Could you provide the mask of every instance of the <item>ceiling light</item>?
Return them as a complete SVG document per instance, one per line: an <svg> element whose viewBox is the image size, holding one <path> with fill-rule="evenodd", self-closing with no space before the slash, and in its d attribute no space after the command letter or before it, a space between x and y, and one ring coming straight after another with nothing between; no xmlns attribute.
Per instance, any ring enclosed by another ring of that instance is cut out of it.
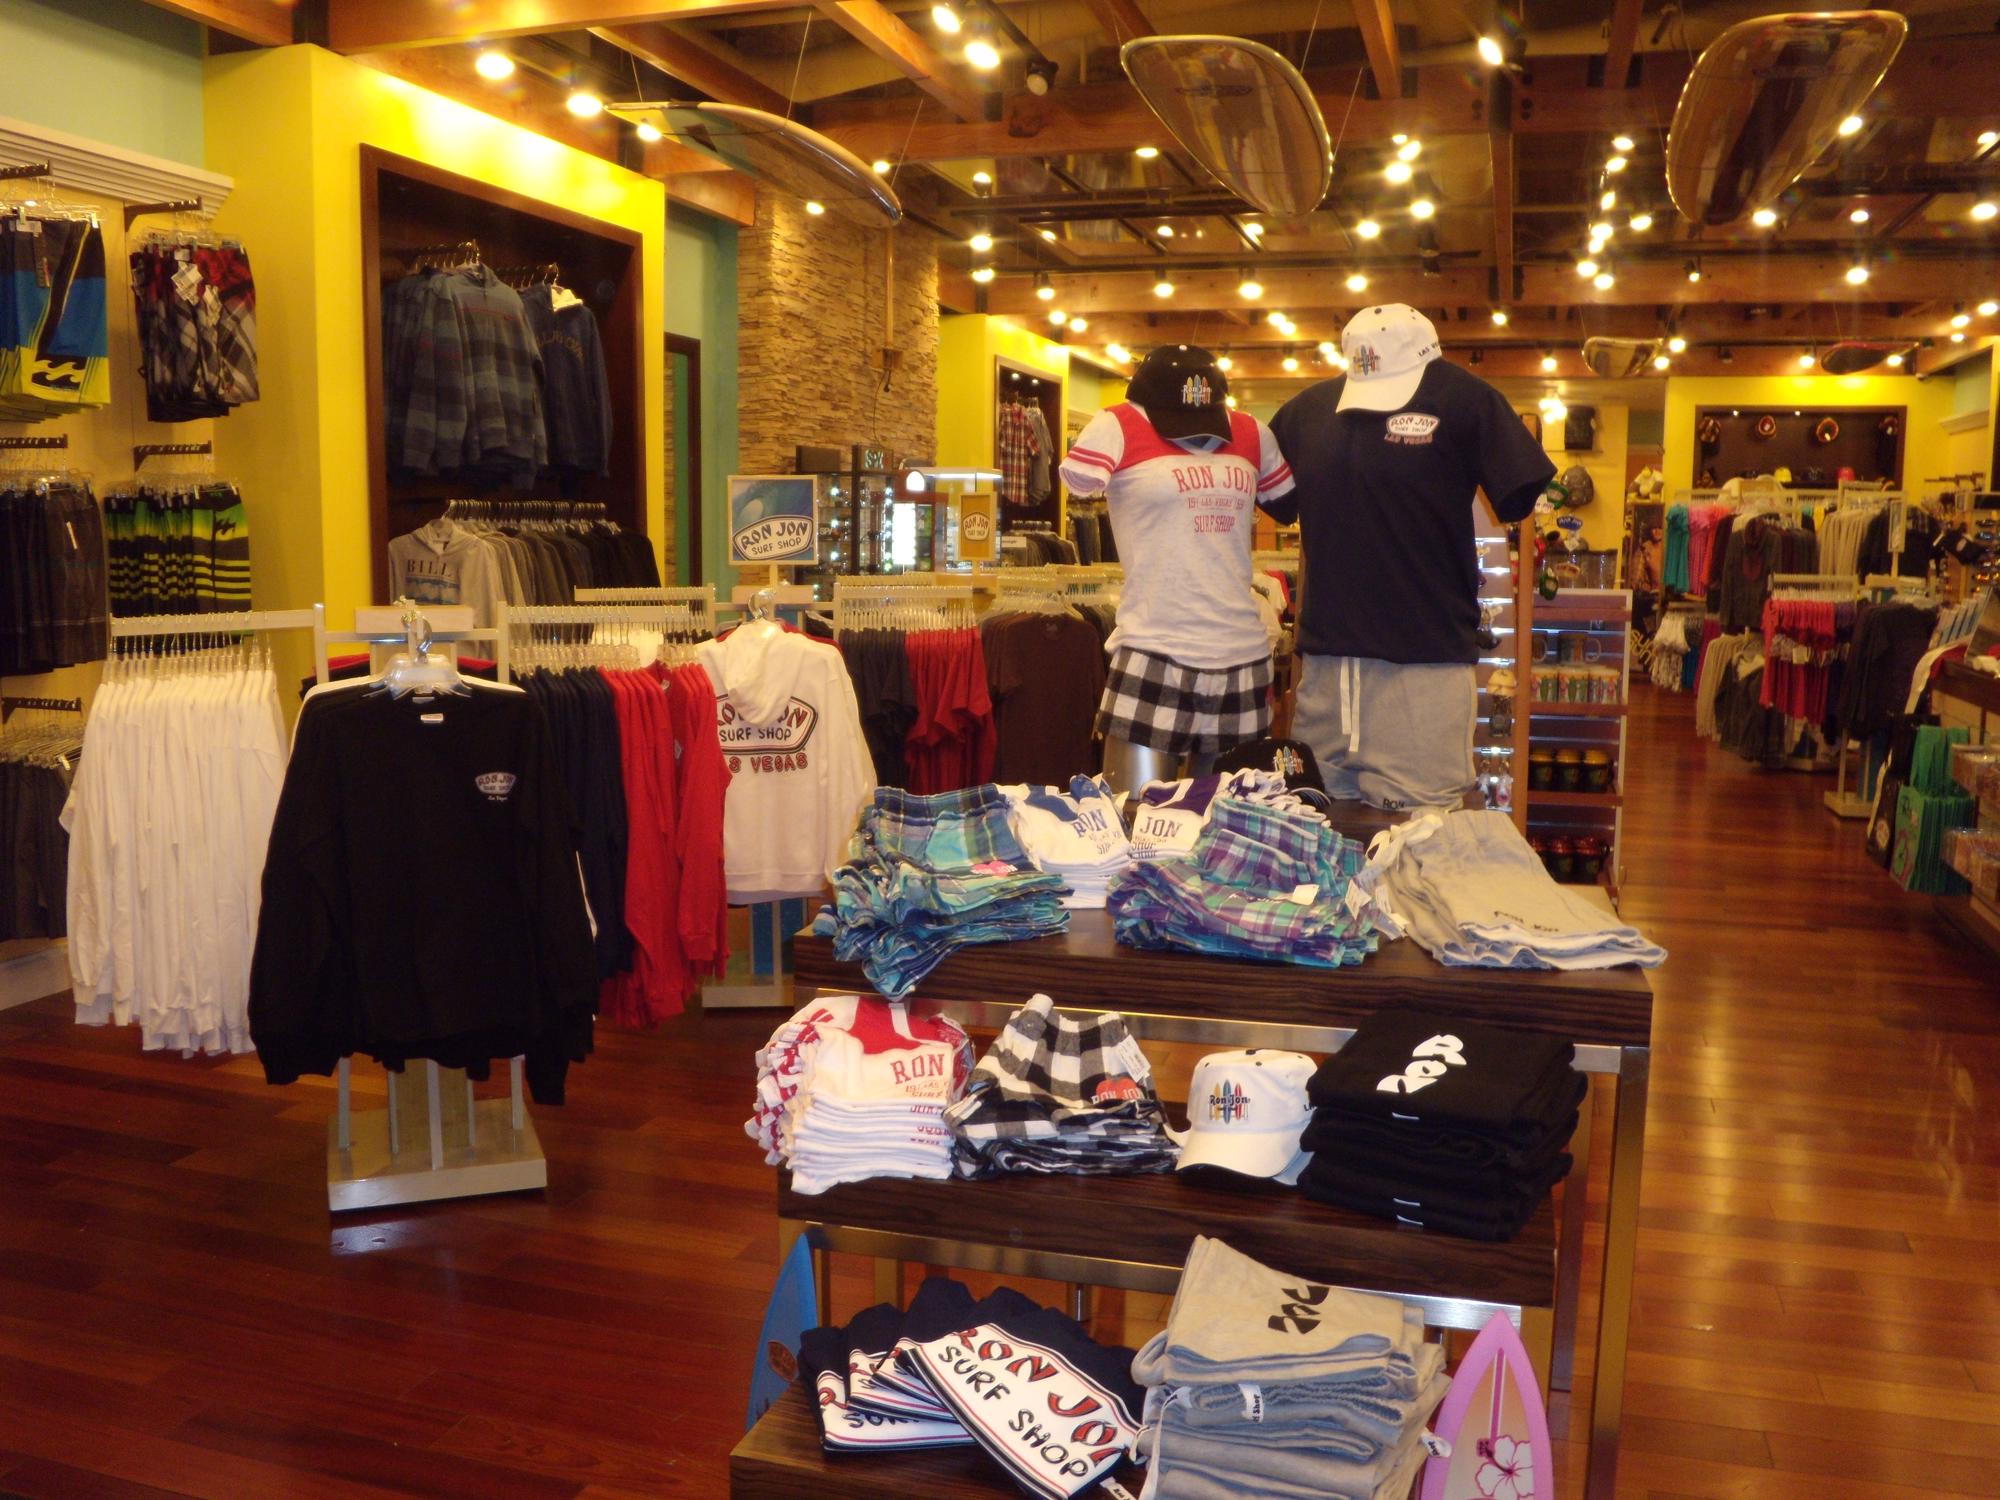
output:
<svg viewBox="0 0 2000 1500"><path fill-rule="evenodd" d="M604 107L602 99L586 90L575 90L567 97L566 106L569 112L576 117L585 119L592 118L600 114Z"/></svg>
<svg viewBox="0 0 2000 1500"><path fill-rule="evenodd" d="M1238 287L1238 295L1245 300L1252 301L1260 299L1264 292L1263 285L1252 276L1246 274Z"/></svg>
<svg viewBox="0 0 2000 1500"><path fill-rule="evenodd" d="M1490 35L1481 34L1476 42L1479 59L1489 67L1501 67L1504 62L1504 53L1499 41Z"/></svg>
<svg viewBox="0 0 2000 1500"><path fill-rule="evenodd" d="M1047 242L1055 242L1058 238L1056 232L1050 229L1044 228L1039 231L1040 237Z"/></svg>
<svg viewBox="0 0 2000 1500"><path fill-rule="evenodd" d="M1422 143L1413 137L1400 143L1396 154L1399 160L1406 162L1414 162L1422 150Z"/></svg>
<svg viewBox="0 0 2000 1500"><path fill-rule="evenodd" d="M1801 368L1810 369L1816 364L1816 356L1811 352L1805 352L1798 355L1798 363Z"/></svg>
<svg viewBox="0 0 2000 1500"><path fill-rule="evenodd" d="M1851 224L1862 225L1868 223L1871 217L1869 210L1864 207L1856 207L1847 215Z"/></svg>
<svg viewBox="0 0 2000 1500"><path fill-rule="evenodd" d="M1000 66L1001 58L998 49L990 40L980 37L968 42L964 54L967 62L978 71L989 72L996 70Z"/></svg>
<svg viewBox="0 0 2000 1500"><path fill-rule="evenodd" d="M475 70L482 78L496 82L509 78L515 71L515 63L509 55L498 50L488 49L480 52L475 59Z"/></svg>
<svg viewBox="0 0 2000 1500"><path fill-rule="evenodd" d="M1611 238L1614 232L1613 226L1607 222L1597 222L1589 226L1589 234L1594 239L1607 240Z"/></svg>
<svg viewBox="0 0 2000 1500"><path fill-rule="evenodd" d="M1030 94L1037 96L1045 96L1051 88L1057 72L1057 64L1044 57L1037 56L1029 59L1025 65L1025 84Z"/></svg>
<svg viewBox="0 0 2000 1500"><path fill-rule="evenodd" d="M962 21L952 6L945 4L934 4L930 12L934 23L939 30L951 35L957 35L962 29Z"/></svg>
<svg viewBox="0 0 2000 1500"><path fill-rule="evenodd" d="M1142 160L1150 161L1159 157L1160 149L1156 146L1148 144L1135 148L1135 156Z"/></svg>
<svg viewBox="0 0 2000 1500"><path fill-rule="evenodd" d="M974 253L981 254L990 252L993 247L993 241L991 236L983 231L972 235L968 241L968 245Z"/></svg>
<svg viewBox="0 0 2000 1500"><path fill-rule="evenodd" d="M2000 133L1993 130L1986 130L1977 137L1977 144L1983 148L1990 148L1996 144L2000 144Z"/></svg>
<svg viewBox="0 0 2000 1500"><path fill-rule="evenodd" d="M1630 136L1621 134L1613 138L1612 145L1615 151L1622 153L1629 153L1635 149L1635 142Z"/></svg>
<svg viewBox="0 0 2000 1500"><path fill-rule="evenodd" d="M1683 336L1675 335L1669 338L1667 342L1667 348L1670 353L1677 355L1686 351L1687 341Z"/></svg>
<svg viewBox="0 0 2000 1500"><path fill-rule="evenodd" d="M1435 204L1427 198L1419 198L1412 201L1408 208L1413 218L1421 221L1430 219L1435 213Z"/></svg>
<svg viewBox="0 0 2000 1500"><path fill-rule="evenodd" d="M1686 280L1691 284L1698 284L1702 279L1702 271L1698 261L1691 260L1685 263L1685 272Z"/></svg>
<svg viewBox="0 0 2000 1500"><path fill-rule="evenodd" d="M1163 300L1171 298L1174 294L1175 290L1174 284L1163 274L1156 277L1153 292L1156 298Z"/></svg>
<svg viewBox="0 0 2000 1500"><path fill-rule="evenodd" d="M1081 334L1087 331L1089 326L1087 320L1079 315L1070 318L1067 325L1070 332L1077 334Z"/></svg>
<svg viewBox="0 0 2000 1500"><path fill-rule="evenodd" d="M1857 262L1848 268L1845 274L1845 279L1849 285L1858 286L1865 284L1869 280L1870 270L1867 264L1863 262Z"/></svg>
<svg viewBox="0 0 2000 1500"><path fill-rule="evenodd" d="M1990 317L2000 312L2000 302L1988 300L1980 303L1976 309L1981 317Z"/></svg>
<svg viewBox="0 0 2000 1500"><path fill-rule="evenodd" d="M1608 212L1616 206L1617 200L1617 193L1611 189L1600 195L1599 204L1601 211Z"/></svg>
<svg viewBox="0 0 2000 1500"><path fill-rule="evenodd" d="M1174 237L1175 231L1171 225L1163 223L1156 227L1156 235L1163 239L1170 239Z"/></svg>
<svg viewBox="0 0 2000 1500"><path fill-rule="evenodd" d="M1379 223L1371 218L1364 218L1354 226L1354 232L1359 238L1370 240L1380 237L1381 229Z"/></svg>
<svg viewBox="0 0 2000 1500"><path fill-rule="evenodd" d="M1509 314L1503 309L1496 308L1491 311L1491 321L1495 327L1506 327L1509 322Z"/></svg>
<svg viewBox="0 0 2000 1500"><path fill-rule="evenodd" d="M1115 362L1125 362L1130 358L1129 351L1119 344L1114 342L1105 345L1105 354Z"/></svg>
<svg viewBox="0 0 2000 1500"><path fill-rule="evenodd" d="M1330 341L1321 341L1317 346L1318 353L1329 362L1336 358L1338 351L1337 347Z"/></svg>
<svg viewBox="0 0 2000 1500"><path fill-rule="evenodd" d="M1543 408L1544 417L1551 423L1558 424L1565 422L1568 414L1568 409L1562 401L1554 396L1549 396L1546 400L1546 404Z"/></svg>
<svg viewBox="0 0 2000 1500"><path fill-rule="evenodd" d="M1349 291L1357 293L1364 292L1370 283L1365 273L1357 271L1346 277L1345 285Z"/></svg>
<svg viewBox="0 0 2000 1500"><path fill-rule="evenodd" d="M995 278L996 272L992 266L986 265L974 269L971 273L971 278L975 283L986 284L992 282Z"/></svg>
<svg viewBox="0 0 2000 1500"><path fill-rule="evenodd" d="M1267 322L1274 326L1279 326L1288 321L1286 312L1280 310L1272 310L1267 316Z"/></svg>
<svg viewBox="0 0 2000 1500"><path fill-rule="evenodd" d="M1226 373L1233 368L1233 360L1227 355L1217 356L1216 365L1218 369Z"/></svg>
<svg viewBox="0 0 2000 1500"><path fill-rule="evenodd" d="M1962 331L1955 331L1950 336L1950 341L1955 344L1959 344L1966 341L1966 334Z"/></svg>
<svg viewBox="0 0 2000 1500"><path fill-rule="evenodd" d="M1558 369L1558 362L1556 357L1552 352L1542 356L1541 365L1543 372L1553 374Z"/></svg>
<svg viewBox="0 0 2000 1500"><path fill-rule="evenodd" d="M1605 166L1606 172L1613 175L1623 172L1628 165L1628 159L1622 155L1614 155L1607 159Z"/></svg>
<svg viewBox="0 0 2000 1500"><path fill-rule="evenodd" d="M1607 270L1598 273L1593 279L1593 286L1600 291L1611 289L1615 283L1615 279L1612 273Z"/></svg>
<svg viewBox="0 0 2000 1500"><path fill-rule="evenodd" d="M1905 356L1900 353L1892 353L1887 358L1886 363L1893 368L1901 368L1905 362Z"/></svg>
<svg viewBox="0 0 2000 1500"><path fill-rule="evenodd" d="M971 177L971 181L978 186L991 186L994 180L991 174L984 170L976 170Z"/></svg>
<svg viewBox="0 0 2000 1500"><path fill-rule="evenodd" d="M1225 397L1225 403L1228 408L1232 410L1236 409L1237 405L1237 397L1230 395Z"/></svg>
<svg viewBox="0 0 2000 1500"><path fill-rule="evenodd" d="M2000 206L1992 200L1982 200L1975 203L1970 211L1971 217L1976 221L1983 222L1992 220L2000 211Z"/></svg>
<svg viewBox="0 0 2000 1500"><path fill-rule="evenodd" d="M1717 360L1724 365L1731 365L1734 361L1733 351L1726 345L1717 350Z"/></svg>
<svg viewBox="0 0 2000 1500"><path fill-rule="evenodd" d="M1849 115L1842 120L1838 127L1838 136L1845 138L1852 137L1860 132L1864 124L1862 117L1855 115Z"/></svg>
<svg viewBox="0 0 2000 1500"><path fill-rule="evenodd" d="M1048 315L1051 325L1060 327L1069 321L1069 316L1065 311L1058 309L1052 309Z"/></svg>
<svg viewBox="0 0 2000 1500"><path fill-rule="evenodd" d="M1951 327L1959 329L1966 327L1970 321L1969 315L1964 311L1963 304L1959 304L1951 321Z"/></svg>
<svg viewBox="0 0 2000 1500"><path fill-rule="evenodd" d="M1576 265L1576 270L1579 277L1589 279L1597 274L1599 267L1594 260L1586 258L1578 261Z"/></svg>
<svg viewBox="0 0 2000 1500"><path fill-rule="evenodd" d="M1266 229L1260 222L1255 221L1244 224L1243 229L1244 234L1253 240L1260 239Z"/></svg>
<svg viewBox="0 0 2000 1500"><path fill-rule="evenodd" d="M1410 182L1414 174L1410 164L1401 160L1394 160L1387 165L1384 171L1385 179L1393 185L1401 185Z"/></svg>
<svg viewBox="0 0 2000 1500"><path fill-rule="evenodd" d="M877 176L886 176L892 171L892 165L888 160L878 158L871 163L871 169Z"/></svg>
<svg viewBox="0 0 2000 1500"><path fill-rule="evenodd" d="M1037 299L1046 302L1053 302L1055 295L1055 290L1045 274L1038 276L1035 291Z"/></svg>
<svg viewBox="0 0 2000 1500"><path fill-rule="evenodd" d="M816 200L807 200L804 205L805 210L808 215L814 217L822 216L826 212L824 205Z"/></svg>
<svg viewBox="0 0 2000 1500"><path fill-rule="evenodd" d="M1299 362L1297 358L1288 354L1281 362L1283 369L1287 372L1295 372L1299 367Z"/></svg>
<svg viewBox="0 0 2000 1500"><path fill-rule="evenodd" d="M1652 365L1655 370L1663 372L1668 370L1671 365L1671 360L1667 355L1661 354L1654 357Z"/></svg>
<svg viewBox="0 0 2000 1500"><path fill-rule="evenodd" d="M1776 212L1769 208L1760 208L1752 214L1752 223L1756 226L1762 228L1768 228L1776 224L1778 216Z"/></svg>
<svg viewBox="0 0 2000 1500"><path fill-rule="evenodd" d="M635 134L640 141L647 144L657 144L664 140L664 134L658 126L649 121L640 121L635 128Z"/></svg>
<svg viewBox="0 0 2000 1500"><path fill-rule="evenodd" d="M1392 144L1400 146L1410 139L1409 134L1402 132L1398 132L1392 135Z"/></svg>
<svg viewBox="0 0 2000 1500"><path fill-rule="evenodd" d="M1644 233L1650 230L1654 222L1653 217L1650 213L1640 212L1632 216L1629 222L1630 228L1637 233Z"/></svg>

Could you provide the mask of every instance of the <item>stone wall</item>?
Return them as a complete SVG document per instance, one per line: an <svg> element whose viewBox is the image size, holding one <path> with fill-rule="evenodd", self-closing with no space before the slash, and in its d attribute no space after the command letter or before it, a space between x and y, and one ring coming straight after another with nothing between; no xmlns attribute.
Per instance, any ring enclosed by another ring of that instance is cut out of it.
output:
<svg viewBox="0 0 2000 1500"><path fill-rule="evenodd" d="M759 192L758 222L738 237L739 367L739 473L791 473L796 445L880 443L893 452L929 459L936 440L938 321L936 236L911 224L894 231L893 330L888 340L901 356L885 387L878 360L884 341L884 296L890 232L853 226L831 215L809 216L797 198L768 188Z"/></svg>

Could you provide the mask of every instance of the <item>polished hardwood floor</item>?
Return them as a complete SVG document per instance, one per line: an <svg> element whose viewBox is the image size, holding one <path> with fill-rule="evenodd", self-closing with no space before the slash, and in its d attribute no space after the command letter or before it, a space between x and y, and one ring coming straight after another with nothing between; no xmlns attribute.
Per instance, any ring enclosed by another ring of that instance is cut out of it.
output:
<svg viewBox="0 0 2000 1500"><path fill-rule="evenodd" d="M323 1154L330 1087L266 1088L254 1065L141 1056L132 1033L74 1028L63 1001L0 1011L0 1492L35 1497L547 1496L557 1500L726 1493L726 1454L742 1430L746 1378L775 1259L772 1174L741 1134L752 1049L774 1021L768 1012L690 1016L651 1036L607 1035L562 1109L537 1113L552 1176L547 1193L328 1220ZM2000 969L1951 949L1926 900L1904 896L1818 802L1825 779L1756 772L1691 735L1689 700L1641 691L1634 718L1624 910L1672 952L1658 982L1654 1077L1621 1493L1661 1500L2000 1494L2000 1110ZM1136 1332L1159 1310L1139 1299L1105 1299L1100 1316ZM835 1294L847 1312L870 1300L864 1266L845 1266Z"/></svg>

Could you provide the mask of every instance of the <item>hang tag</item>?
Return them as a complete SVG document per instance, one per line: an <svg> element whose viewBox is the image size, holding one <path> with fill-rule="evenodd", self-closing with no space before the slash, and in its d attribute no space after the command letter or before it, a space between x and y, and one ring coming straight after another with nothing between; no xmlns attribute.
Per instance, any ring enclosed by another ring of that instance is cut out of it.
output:
<svg viewBox="0 0 2000 1500"><path fill-rule="evenodd" d="M1420 1434L1420 1441L1428 1453L1433 1457L1448 1458L1452 1455L1453 1447L1450 1441L1435 1433L1427 1431Z"/></svg>
<svg viewBox="0 0 2000 1500"><path fill-rule="evenodd" d="M1292 904L1310 905L1317 901L1319 894L1319 886L1313 883L1303 883L1296 886L1287 898Z"/></svg>
<svg viewBox="0 0 2000 1500"><path fill-rule="evenodd" d="M1355 882L1350 881L1344 895L1344 903L1349 913L1356 918L1361 917L1369 904L1368 897Z"/></svg>
<svg viewBox="0 0 2000 1500"><path fill-rule="evenodd" d="M80 552L80 544L75 531L73 523L66 520L64 524L72 552Z"/></svg>

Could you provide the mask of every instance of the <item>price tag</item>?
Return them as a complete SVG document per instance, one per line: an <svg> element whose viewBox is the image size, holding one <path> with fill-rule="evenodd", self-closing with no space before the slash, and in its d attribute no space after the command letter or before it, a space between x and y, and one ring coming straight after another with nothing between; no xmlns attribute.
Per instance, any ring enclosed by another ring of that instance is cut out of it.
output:
<svg viewBox="0 0 2000 1500"><path fill-rule="evenodd" d="M1294 904L1310 905L1317 901L1319 894L1318 884L1306 883L1297 885L1287 899Z"/></svg>

